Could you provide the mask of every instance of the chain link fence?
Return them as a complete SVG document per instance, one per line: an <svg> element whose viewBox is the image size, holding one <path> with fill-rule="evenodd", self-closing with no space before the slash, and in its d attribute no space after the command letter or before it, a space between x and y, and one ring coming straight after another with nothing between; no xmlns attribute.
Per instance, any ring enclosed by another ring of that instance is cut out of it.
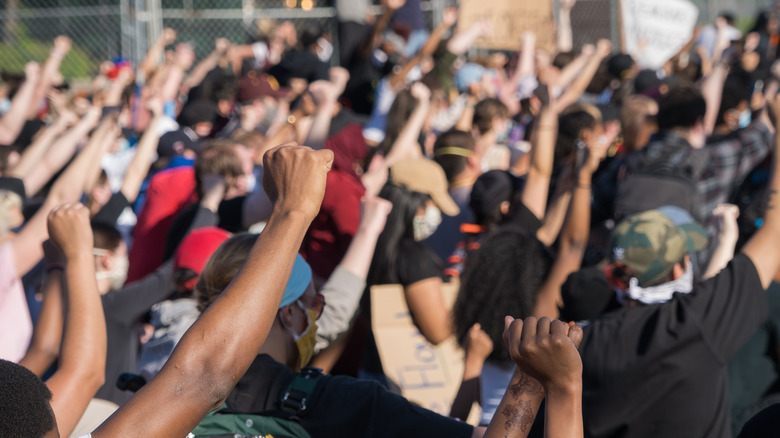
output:
<svg viewBox="0 0 780 438"><path fill-rule="evenodd" d="M63 62L62 71L65 78L85 78L94 74L101 61L121 57L137 61L143 56L150 40L160 33L163 27L171 27L179 33L179 41L192 41L199 59L212 51L215 38L223 37L240 44L249 42L253 36L255 20L263 17L278 20L290 20L299 28L313 24L325 27L335 40L337 34L336 11L332 6L333 0L222 0L217 2L209 0L0 0L0 71L21 72L25 63L30 60L45 61L53 40L58 35L68 35L73 41L73 48ZM617 45L619 38L617 0L578 0L572 11L572 22L575 50L585 43L592 43L601 38L609 38ZM700 9L700 21L708 21L722 11L733 11L748 27L757 9L769 7L768 0L692 0ZM430 26L435 25L445 7L457 4L457 0L427 0L422 2L422 7Z"/></svg>

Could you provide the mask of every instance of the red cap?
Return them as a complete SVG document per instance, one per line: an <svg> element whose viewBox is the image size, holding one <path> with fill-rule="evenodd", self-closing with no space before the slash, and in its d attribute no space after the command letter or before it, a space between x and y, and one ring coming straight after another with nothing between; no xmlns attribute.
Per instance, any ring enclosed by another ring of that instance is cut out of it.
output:
<svg viewBox="0 0 780 438"><path fill-rule="evenodd" d="M217 227L205 227L193 231L185 237L177 249L174 258L174 271L183 268L192 269L198 276L184 283L182 286L189 290L193 289L203 269L211 256L221 244L231 236L231 233Z"/></svg>

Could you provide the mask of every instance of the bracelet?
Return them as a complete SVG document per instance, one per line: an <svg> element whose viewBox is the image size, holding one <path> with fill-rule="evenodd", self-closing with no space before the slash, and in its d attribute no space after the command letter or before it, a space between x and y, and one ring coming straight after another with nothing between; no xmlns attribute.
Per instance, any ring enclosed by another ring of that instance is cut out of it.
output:
<svg viewBox="0 0 780 438"><path fill-rule="evenodd" d="M64 271L65 267L63 264L57 263L51 263L46 265L45 270L47 272L48 272L56 270Z"/></svg>

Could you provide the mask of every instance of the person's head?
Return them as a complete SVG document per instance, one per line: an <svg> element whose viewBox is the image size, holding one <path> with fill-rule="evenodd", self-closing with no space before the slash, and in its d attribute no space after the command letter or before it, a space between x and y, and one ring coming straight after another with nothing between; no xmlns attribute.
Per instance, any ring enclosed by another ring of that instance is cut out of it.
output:
<svg viewBox="0 0 780 438"><path fill-rule="evenodd" d="M92 221L93 241L93 252L95 263L95 270L98 288L101 295L113 290L120 289L124 284L127 277L129 263L127 246L118 230L113 225L102 222Z"/></svg>
<svg viewBox="0 0 780 438"><path fill-rule="evenodd" d="M265 120L269 121L273 119L280 99L288 95L290 90L286 87L282 87L277 79L270 75L253 70L238 81L238 90L236 98L241 105L242 117L250 117L258 122Z"/></svg>
<svg viewBox="0 0 780 438"><path fill-rule="evenodd" d="M524 318L531 315L536 296L551 266L552 259L545 246L529 233L513 231L502 231L491 235L469 259L461 279L460 291L453 309L456 337L462 345L466 339L469 328L478 322L491 338L494 346L490 358L497 361L505 361L509 359L509 353L502 339L505 315L510 315L516 318Z"/></svg>
<svg viewBox="0 0 780 438"><path fill-rule="evenodd" d="M175 285L180 292L188 292L193 291L203 269L211 256L221 244L231 236L231 233L217 227L207 227L194 230L184 238L178 247L174 256L173 277Z"/></svg>
<svg viewBox="0 0 780 438"><path fill-rule="evenodd" d="M688 293L692 290L695 260L691 258L708 244L707 232L684 210L677 207L666 206L655 210L651 210L630 216L617 225L610 238L611 258L612 263L605 270L609 282L620 292L619 297L628 300L645 304L653 304L668 301L675 292Z"/></svg>
<svg viewBox="0 0 780 438"><path fill-rule="evenodd" d="M316 321L324 307L324 298L314 290L311 269L301 256L297 255L271 330L265 344L261 350L270 354L277 360L297 370L306 365L313 354L316 330ZM204 268L195 287L195 292L198 303L198 308L202 313L211 305L228 286L248 257L257 239L257 234L243 233L227 239L214 253Z"/></svg>
<svg viewBox="0 0 780 438"><path fill-rule="evenodd" d="M567 111L559 116L558 128L558 132L555 149L554 160L557 163L562 163L574 154L580 141L587 144L601 136L603 128L592 111L584 108L578 108L576 109Z"/></svg>
<svg viewBox="0 0 780 438"><path fill-rule="evenodd" d="M453 79L455 86L460 93L466 93L478 97L483 94L483 81L488 72L486 68L479 64L475 63L465 63L455 74Z"/></svg>
<svg viewBox="0 0 780 438"><path fill-rule="evenodd" d="M370 158L369 149L363 134L363 130L361 125L355 123L347 126L328 138L325 142L324 148L332 150L334 154L332 169L347 173L356 176L361 175L368 166L367 160Z"/></svg>
<svg viewBox="0 0 780 438"><path fill-rule="evenodd" d="M645 146L648 142L651 136L657 129L656 117L658 112L658 104L652 99L648 97L639 95L629 96L624 102L620 115L624 144L627 152L637 150Z"/></svg>
<svg viewBox="0 0 780 438"><path fill-rule="evenodd" d="M107 173L102 168L99 176L87 195L85 205L89 208L91 215L95 215L110 199L113 194L113 192L109 183Z"/></svg>
<svg viewBox="0 0 780 438"><path fill-rule="evenodd" d="M50 405L52 394L44 382L29 370L22 366L0 358L0 391L3 395L0 399L0 436L7 437L19 437L44 438L59 437L55 415Z"/></svg>
<svg viewBox="0 0 780 438"><path fill-rule="evenodd" d="M706 111L706 103L700 91L693 84L683 83L671 87L669 91L660 98L657 120L659 131L672 131L684 137L695 147L703 147L706 138L702 121Z"/></svg>
<svg viewBox="0 0 780 438"><path fill-rule="evenodd" d="M716 129L724 131L734 131L748 126L751 120L751 114L748 102L750 99L750 79L748 74L743 71L730 73L724 82L719 111L716 121Z"/></svg>
<svg viewBox="0 0 780 438"><path fill-rule="evenodd" d="M211 132L214 121L217 115L217 106L213 101L202 99L187 103L188 104L183 107L178 119L180 125L188 127L194 131L201 138L208 136Z"/></svg>
<svg viewBox="0 0 780 438"><path fill-rule="evenodd" d="M520 185L519 179L507 171L495 169L484 173L478 177L474 184L470 195L469 206L474 214L476 223L487 230L500 223L509 213L512 200Z"/></svg>
<svg viewBox="0 0 780 438"><path fill-rule="evenodd" d="M480 164L481 158L476 154L475 147L475 143L472 134L454 129L441 134L436 140L433 150L434 161L442 167L450 185L463 178L474 178L479 175L481 171Z"/></svg>
<svg viewBox="0 0 780 438"><path fill-rule="evenodd" d="M493 98L488 98L482 100L475 105L474 109L473 124L479 133L483 135L491 131L500 136L506 133L509 114L508 108L500 100Z"/></svg>
<svg viewBox="0 0 780 438"><path fill-rule="evenodd" d="M225 178L230 183L226 199L245 194L253 189L255 184L253 171L254 163L253 154L251 150L242 144L229 140L211 140L203 145L197 156L194 165L197 192L199 196L203 196L202 182L205 175L218 174Z"/></svg>
<svg viewBox="0 0 780 438"><path fill-rule="evenodd" d="M395 271L399 245L402 239L422 241L434 233L441 221L441 213L451 216L459 214L458 207L447 192L447 182L443 171L439 165L432 161L424 158L405 159L391 166L388 181L380 191L379 196L391 202L393 207L387 219L385 227L378 240L369 275L369 284L385 284L397 282Z"/></svg>
<svg viewBox="0 0 780 438"><path fill-rule="evenodd" d="M0 177L0 242L5 238L9 232L23 225L24 221L23 208L25 195L23 183L19 179L6 177Z"/></svg>

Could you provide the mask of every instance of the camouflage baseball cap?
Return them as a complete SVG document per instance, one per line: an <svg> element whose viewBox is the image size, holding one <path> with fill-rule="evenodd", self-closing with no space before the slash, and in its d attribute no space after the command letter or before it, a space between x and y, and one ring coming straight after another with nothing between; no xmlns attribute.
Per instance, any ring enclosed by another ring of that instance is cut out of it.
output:
<svg viewBox="0 0 780 438"><path fill-rule="evenodd" d="M669 275L674 265L681 262L685 254L692 254L704 248L708 242L707 232L684 210L674 207L663 207L633 215L622 221L614 230L610 239L613 261L625 265L637 279L640 285L651 284Z"/></svg>

